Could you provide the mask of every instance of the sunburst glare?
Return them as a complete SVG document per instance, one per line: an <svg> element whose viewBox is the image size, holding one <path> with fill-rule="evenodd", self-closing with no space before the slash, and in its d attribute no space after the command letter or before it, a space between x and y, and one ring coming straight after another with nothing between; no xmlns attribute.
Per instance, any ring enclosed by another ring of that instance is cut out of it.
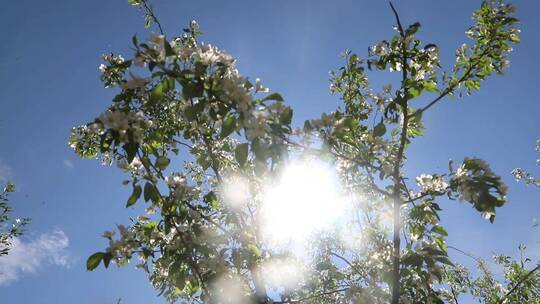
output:
<svg viewBox="0 0 540 304"><path fill-rule="evenodd" d="M277 182L267 189L262 202L262 213L261 230L264 237L274 244L281 245L293 245L303 242L314 233L331 229L336 221L346 214L346 200L340 191L339 181L335 172L329 165L320 161L310 160L293 162L285 168Z"/></svg>

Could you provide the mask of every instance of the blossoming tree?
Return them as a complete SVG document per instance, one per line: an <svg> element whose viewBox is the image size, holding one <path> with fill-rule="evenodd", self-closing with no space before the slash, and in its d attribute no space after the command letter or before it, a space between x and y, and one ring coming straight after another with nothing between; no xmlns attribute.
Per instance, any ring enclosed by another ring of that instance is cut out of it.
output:
<svg viewBox="0 0 540 304"><path fill-rule="evenodd" d="M505 204L506 187L485 161L467 157L459 164L449 163L449 171L420 175L413 186L403 170L407 148L424 131L423 116L447 96L470 95L480 89L481 82L494 73L503 74L512 43L519 42L514 7L497 0L485 0L474 14L474 24L465 32L472 42L457 48L455 66L445 71L439 60L439 47L434 43L423 44L416 36L419 22L404 28L394 7L396 35L371 47L366 60L349 50L344 53L345 65L331 74L331 92L340 96L344 106L305 123L302 129L291 126L293 111L278 93L270 92L258 79L252 81L238 72L232 55L199 40L199 26L194 20L179 37L166 37L147 0L129 0L144 11L148 26L155 22L162 33L142 42L133 36L134 55L126 59L119 55L106 55L100 69L104 85L119 90L110 107L92 121L73 129L69 144L82 158L101 158L107 164L115 163L130 177L125 183L133 188L125 206L144 204L144 212L128 227L118 225L118 234L110 230L103 235L110 241L108 248L89 257L86 267L91 271L101 263L107 268L112 262L123 266L138 257L140 268L149 273L150 282L170 301L225 303L437 303L453 301L443 272L444 266L452 267L445 239L447 232L439 223L440 206L437 202L445 197L468 202L487 219L494 222L497 209ZM344 220L347 232L330 230L311 236L309 258L296 256L291 248L277 247L265 236L265 192L296 159L321 159L334 168L352 215ZM401 74L401 80L378 91L369 87L367 72L387 71ZM276 279L274 265L287 265L277 271L286 274Z"/></svg>
<svg viewBox="0 0 540 304"><path fill-rule="evenodd" d="M9 194L15 191L15 187L13 183L9 182L5 186L2 193L0 193L0 256L7 255L12 247L12 243L13 239L23 234L25 226L29 223L30 219L28 218L17 218L13 219L11 214L13 211L12 207L9 204Z"/></svg>

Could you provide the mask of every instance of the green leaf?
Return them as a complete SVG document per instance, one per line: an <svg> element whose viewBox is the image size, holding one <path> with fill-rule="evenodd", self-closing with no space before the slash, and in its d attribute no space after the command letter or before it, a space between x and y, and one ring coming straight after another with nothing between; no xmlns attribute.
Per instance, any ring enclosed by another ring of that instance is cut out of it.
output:
<svg viewBox="0 0 540 304"><path fill-rule="evenodd" d="M236 118L232 115L227 115L224 120L223 123L221 133L221 138L224 138L228 136L235 130L236 124Z"/></svg>
<svg viewBox="0 0 540 304"><path fill-rule="evenodd" d="M165 85L162 81L162 83L158 84L153 90L149 98L149 102L152 104L154 104L161 100L164 94L165 90Z"/></svg>
<svg viewBox="0 0 540 304"><path fill-rule="evenodd" d="M248 154L248 145L247 143L243 143L236 146L235 151L235 157L238 163L242 166L246 163Z"/></svg>
<svg viewBox="0 0 540 304"><path fill-rule="evenodd" d="M375 128L373 130L373 135L377 137L379 137L383 136L386 132L386 127L383 121L381 119L381 122L375 126Z"/></svg>
<svg viewBox="0 0 540 304"><path fill-rule="evenodd" d="M415 22L415 23L409 26L405 31L405 35L409 36L413 35L417 32L421 25L419 22Z"/></svg>
<svg viewBox="0 0 540 304"><path fill-rule="evenodd" d="M138 41L136 35L133 35L132 40L133 45L137 48L138 48Z"/></svg>
<svg viewBox="0 0 540 304"><path fill-rule="evenodd" d="M140 185L136 185L138 186L134 186L133 191L127 202L126 207L129 207L136 203L140 196L142 191L142 189Z"/></svg>
<svg viewBox="0 0 540 304"><path fill-rule="evenodd" d="M111 253L105 253L103 257L103 261L105 268L109 268L108 267L112 258L113 257Z"/></svg>
<svg viewBox="0 0 540 304"><path fill-rule="evenodd" d="M439 90L436 83L432 81L424 81L423 84L424 91L425 90L429 92L439 92Z"/></svg>
<svg viewBox="0 0 540 304"><path fill-rule="evenodd" d="M257 137L252 141L251 146L251 150L255 155L257 160L262 161L264 162L268 157L267 152L269 152L265 149L263 147Z"/></svg>
<svg viewBox="0 0 540 304"><path fill-rule="evenodd" d="M213 209L217 209L219 206L219 202L216 194L212 191L211 191L203 197L204 201L210 205Z"/></svg>
<svg viewBox="0 0 540 304"><path fill-rule="evenodd" d="M145 28L148 28L146 29L150 28L152 23L150 18L148 16L146 19Z"/></svg>
<svg viewBox="0 0 540 304"><path fill-rule="evenodd" d="M271 100L280 101L284 101L284 100L280 94L278 93L273 93L269 95L268 95L263 99L262 100L262 101Z"/></svg>
<svg viewBox="0 0 540 304"><path fill-rule="evenodd" d="M293 111L291 108L285 108L283 112L280 116L280 123L283 125L290 125L292 121Z"/></svg>
<svg viewBox="0 0 540 304"><path fill-rule="evenodd" d="M191 82L184 83L182 88L182 92L185 98L189 99L197 97L202 97L204 93L204 87L201 83L197 82L194 82L196 83L189 81Z"/></svg>
<svg viewBox="0 0 540 304"><path fill-rule="evenodd" d="M491 222L495 219L496 208L501 207L506 203L507 188L500 177L494 173L486 162L480 159L475 159L465 158L461 168L465 173L460 176L454 176L450 183L451 190L459 193L459 198L469 202Z"/></svg>
<svg viewBox="0 0 540 304"><path fill-rule="evenodd" d="M148 64L148 67L151 72L155 67L157 64L156 62L151 60Z"/></svg>
<svg viewBox="0 0 540 304"><path fill-rule="evenodd" d="M153 184L147 181L144 187L144 200L147 202L155 196L155 188Z"/></svg>
<svg viewBox="0 0 540 304"><path fill-rule="evenodd" d="M439 226L434 226L431 230L431 231L439 234L444 236L448 236L448 233L447 232L443 227Z"/></svg>
<svg viewBox="0 0 540 304"><path fill-rule="evenodd" d="M474 90L472 89L479 91L480 89L480 82L476 80L467 80L469 81L465 81L465 86L470 90Z"/></svg>
<svg viewBox="0 0 540 304"><path fill-rule="evenodd" d="M157 167L161 170L165 170L170 163L170 159L164 156L160 156L156 161L156 167Z"/></svg>
<svg viewBox="0 0 540 304"><path fill-rule="evenodd" d="M260 250L257 246L258 245L253 244L249 244L247 247L249 251L252 255L256 257L260 257L262 254Z"/></svg>
<svg viewBox="0 0 540 304"><path fill-rule="evenodd" d="M131 142L124 144L123 147L126 152L127 160L127 161L130 165L131 163L135 157L138 149L138 144L134 142Z"/></svg>
<svg viewBox="0 0 540 304"><path fill-rule="evenodd" d="M438 256L434 257L435 261L436 259L437 261L447 265L454 266L454 263L446 256Z"/></svg>
<svg viewBox="0 0 540 304"><path fill-rule="evenodd" d="M175 53L173 49L171 47L168 41L166 39L164 42L165 55L167 56L171 56L175 55Z"/></svg>
<svg viewBox="0 0 540 304"><path fill-rule="evenodd" d="M414 98L420 95L422 90L420 89L422 88L416 87L412 87L408 89L408 92L410 96L410 98Z"/></svg>
<svg viewBox="0 0 540 304"><path fill-rule="evenodd" d="M96 252L87 259L87 270L90 271L95 270L93 269L97 268L102 260L105 254L106 253L100 252Z"/></svg>

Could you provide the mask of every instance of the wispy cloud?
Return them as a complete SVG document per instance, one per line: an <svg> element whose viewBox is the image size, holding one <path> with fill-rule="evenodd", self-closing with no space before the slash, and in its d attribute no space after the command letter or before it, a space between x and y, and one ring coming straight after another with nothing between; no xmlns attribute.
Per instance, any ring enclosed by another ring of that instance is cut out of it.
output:
<svg viewBox="0 0 540 304"><path fill-rule="evenodd" d="M45 233L33 240L27 241L23 241L17 238L12 241L12 248L7 256L0 257L0 286L4 285L8 285L18 280L22 277L28 274L36 273L45 266L50 265L54 265L64 267L68 267L72 264L74 260L67 251L69 244L69 240L65 233L61 230L57 229L50 233Z"/></svg>
<svg viewBox="0 0 540 304"><path fill-rule="evenodd" d="M63 161L64 166L70 169L73 169L74 167L74 165L72 161L66 159L64 160Z"/></svg>

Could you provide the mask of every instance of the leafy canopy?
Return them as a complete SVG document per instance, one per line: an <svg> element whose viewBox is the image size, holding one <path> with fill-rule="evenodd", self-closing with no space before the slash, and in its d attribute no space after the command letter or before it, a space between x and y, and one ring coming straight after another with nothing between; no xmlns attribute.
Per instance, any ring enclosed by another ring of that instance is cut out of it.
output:
<svg viewBox="0 0 540 304"><path fill-rule="evenodd" d="M505 204L506 187L485 161L468 157L455 167L450 161L449 171L425 174L415 178L416 186L403 172L407 148L424 130L423 116L435 105L449 95L473 94L490 75L504 73L513 44L519 42L514 7L499 1L484 1L473 16L474 24L465 32L472 42L457 48L455 65L448 70L442 68L437 44L421 42L416 35L421 27L419 22L404 28L396 11L396 35L371 46L365 59L350 51L344 53L345 65L331 73L330 92L341 97L344 105L333 112L305 122L302 129L292 127L293 110L286 105L281 95L266 89L259 79L253 81L238 72L233 56L212 45L201 42L199 25L193 20L179 37L151 34L147 42L132 38L133 55L126 59L119 55L105 55L100 70L104 86L118 90L110 107L92 121L73 129L69 144L81 157L102 159L105 164L115 164L130 177L123 183L133 190L126 202L127 207L144 205L144 212L128 226L119 225L117 230L103 233L110 245L104 251L93 254L86 262L91 271L103 263L106 268L112 262L123 266L138 257L138 267L149 273L150 283L171 301L241 303L442 303L449 295L443 266L453 267L445 240L448 233L440 223L441 201L444 197L466 201L493 223L498 208ZM265 192L296 159L322 159L335 169L342 188L350 197L351 217L346 220L348 242L344 242L341 234L329 231L314 236L309 243L309 258L296 256L291 250L273 246L261 232ZM402 75L399 83L390 83L379 90L369 87L368 72L386 71ZM150 28L152 21L163 31L148 1L129 1L142 9ZM239 204L230 204L227 186L241 183ZM300 277L291 282L292 274L282 270L292 268ZM284 274L275 279L275 269Z"/></svg>

